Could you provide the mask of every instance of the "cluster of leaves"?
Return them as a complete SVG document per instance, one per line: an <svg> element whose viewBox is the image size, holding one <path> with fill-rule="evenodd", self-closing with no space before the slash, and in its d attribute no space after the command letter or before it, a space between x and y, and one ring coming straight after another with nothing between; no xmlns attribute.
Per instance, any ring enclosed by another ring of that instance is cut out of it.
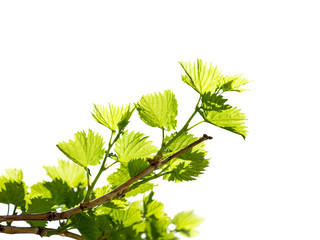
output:
<svg viewBox="0 0 320 240"><path fill-rule="evenodd" d="M227 99L222 96L223 92L232 91L240 92L244 89L238 88L249 82L239 75L231 76L224 76L217 68L198 60L194 63L186 62L179 62L185 72L181 79L199 93L199 99L191 116L180 130L176 130L177 125L178 103L172 91L167 90L162 93L156 93L142 96L138 102L132 105L116 106L110 104L106 106L94 104L92 114L96 121L111 130L109 142L105 143L103 137L91 130L77 132L72 140L60 142L56 145L70 161L58 160L58 166L45 166L44 168L51 180L37 183L29 188L23 181L22 171L14 169L7 170L6 175L0 177L0 202L8 205L8 215L10 205L14 207L12 214L16 214L20 211L25 214L39 213L59 210L63 211L74 207L83 202L89 202L109 192L140 173L153 163L169 157L199 139L188 131L202 122L206 122L239 135L245 138L247 133L244 123L246 116L238 109L226 104ZM82 236L87 239L178 239L176 232L189 237L196 236L196 228L203 220L189 211L179 213L172 219L165 214L163 204L153 199L153 190L155 185L151 181L157 178L177 182L194 180L204 172L209 163L203 142L184 152L170 161L154 172L149 173L130 186L123 196L117 196L102 205L77 214L66 220L60 222L60 228L56 231L52 231L49 235L58 234L74 228L78 229ZM136 109L141 120L151 127L159 128L162 133L162 143L158 148L143 133L127 130L126 128L132 115ZM103 188L96 188L95 186L102 173L114 165L117 166L116 170L108 175ZM27 222L32 226L45 227L48 220L33 220ZM129 202L127 198L145 193L143 201ZM192 120L196 114L201 114L203 121L190 126ZM95 177L91 176L90 166L100 165L98 173Z"/></svg>
<svg viewBox="0 0 320 240"><path fill-rule="evenodd" d="M153 199L153 192L152 192L143 198L143 201L137 201L130 203L118 200L110 204L105 204L93 212L91 210L87 213L80 213L74 216L70 221L74 221L75 225L86 239L99 239L100 236L104 236L107 239L126 239L139 240L143 238L157 240L155 239L171 240L178 239L175 235L176 233L180 233L188 237L196 236L197 232L195 229L203 220L203 219L193 214L192 210L179 213L172 219L164 213L164 204Z"/></svg>

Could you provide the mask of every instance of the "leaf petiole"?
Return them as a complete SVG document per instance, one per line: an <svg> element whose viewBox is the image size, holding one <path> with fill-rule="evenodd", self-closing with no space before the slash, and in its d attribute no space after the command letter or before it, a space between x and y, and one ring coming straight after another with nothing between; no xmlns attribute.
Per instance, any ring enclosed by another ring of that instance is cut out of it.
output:
<svg viewBox="0 0 320 240"><path fill-rule="evenodd" d="M88 201L93 190L97 182L103 171L107 170L111 165L110 166L106 168L105 165L106 161L109 156L110 151L112 147L119 138L122 133L122 132L120 129L116 136L114 140L112 142L112 138L115 132L116 131L112 131L109 142L107 151L105 152L105 156L101 165L100 169L92 183L90 188L88 188L88 191L84 199L84 202ZM112 166L114 164L113 162Z"/></svg>

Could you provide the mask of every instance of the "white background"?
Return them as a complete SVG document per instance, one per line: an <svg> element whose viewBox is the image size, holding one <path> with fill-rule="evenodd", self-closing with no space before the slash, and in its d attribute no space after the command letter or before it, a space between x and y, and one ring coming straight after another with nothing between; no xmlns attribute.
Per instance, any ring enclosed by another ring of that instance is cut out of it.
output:
<svg viewBox="0 0 320 240"><path fill-rule="evenodd" d="M0 129L0 175L7 168L22 168L28 186L47 178L42 165L56 165L58 158L65 158L54 145L72 138L75 132L90 128L101 133L107 140L108 132L91 118L92 103L104 104L108 103L123 104L136 101L144 94L171 89L176 95L179 105L179 127L192 112L197 99L197 93L181 81L182 70L177 61L193 61L199 58L216 65L226 74L241 74L254 82L247 85L249 92L229 94L230 104L241 108L248 118L249 133L245 142L241 137L205 124L194 129L193 133L200 137L204 133L213 136L213 140L207 143L211 165L197 182L173 184L161 183L156 190L156 198L164 203L166 212L173 217L177 212L192 209L206 220L199 228L200 234L194 239L203 240L225 240L244 239L249 240L320 239L320 214L319 99L319 24L320 20L317 1L199 1L149 1L0 1ZM136 115L128 127L151 135L151 139L158 140L161 132L140 123ZM37 236L13 236L1 234L0 240L19 239L41 239ZM1 214L7 211L2 204Z"/></svg>

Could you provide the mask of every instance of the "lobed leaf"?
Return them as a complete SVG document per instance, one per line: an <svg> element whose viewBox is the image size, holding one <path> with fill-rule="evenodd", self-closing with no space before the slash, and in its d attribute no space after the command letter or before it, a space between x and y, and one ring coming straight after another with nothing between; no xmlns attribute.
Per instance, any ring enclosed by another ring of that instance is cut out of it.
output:
<svg viewBox="0 0 320 240"><path fill-rule="evenodd" d="M46 171L47 171L47 175L52 179L60 179L68 184L71 188L76 187L80 185L85 186L87 181L86 174L84 169L78 165L72 162L68 162L63 160L58 160L58 167L52 166L43 166Z"/></svg>
<svg viewBox="0 0 320 240"><path fill-rule="evenodd" d="M143 159L139 158L141 159L133 159L128 162L128 170L131 178L135 176L144 170L151 165L149 163L147 160Z"/></svg>
<svg viewBox="0 0 320 240"><path fill-rule="evenodd" d="M100 238L100 232L97 224L94 218L90 217L87 213L82 212L77 214L72 217L72 221L75 223L75 226L79 231L83 237L87 240L96 240Z"/></svg>
<svg viewBox="0 0 320 240"><path fill-rule="evenodd" d="M156 94L151 94L142 96L142 97L136 105L139 115L142 121L149 125L153 127L164 128L168 131L176 128L177 123L176 118L178 111L178 105L175 96L171 90L167 90L162 93Z"/></svg>
<svg viewBox="0 0 320 240"><path fill-rule="evenodd" d="M247 128L244 121L247 119L244 113L242 113L240 109L234 108L224 103L227 101L220 96L215 94L205 93L202 98L202 104L201 109L199 112L205 121L219 127L240 135L245 139L247 135Z"/></svg>
<svg viewBox="0 0 320 240"><path fill-rule="evenodd" d="M200 94L205 94L206 92L210 92L214 93L216 90L229 91L234 91L241 92L246 89L240 89L239 87L250 82L245 78L241 77L241 75L233 75L223 76L220 70L216 66L214 67L211 62L209 66L206 62L205 65L199 58L195 63L185 62L179 62L187 75L182 75L182 81L186 83L190 86Z"/></svg>
<svg viewBox="0 0 320 240"><path fill-rule="evenodd" d="M110 104L107 106L103 106L94 104L92 115L98 123L99 123L105 126L111 130L114 131L117 129L122 130L126 127L129 122L129 120L134 110L130 105L122 105L121 107Z"/></svg>
<svg viewBox="0 0 320 240"><path fill-rule="evenodd" d="M186 74L187 75L182 75L182 81L186 83L199 93L203 94L206 92L215 92L215 91L219 85L223 76L222 75L220 69L219 71L217 67L212 66L212 63L208 67L207 63L203 64L202 60L198 59L197 62L193 63L187 62L179 62Z"/></svg>
<svg viewBox="0 0 320 240"><path fill-rule="evenodd" d="M178 182L196 180L196 178L204 172L206 167L209 165L209 159L205 159L206 152L204 148L204 143L201 143L188 150L169 162L168 163L168 168L163 178L165 180ZM167 151L170 155L184 148L197 140L198 139L191 134L183 133L168 147Z"/></svg>
<svg viewBox="0 0 320 240"><path fill-rule="evenodd" d="M228 91L234 91L241 92L246 90L247 89L238 88L250 82L246 78L240 77L243 75L227 75L229 76L224 76L221 80L219 84L219 89L220 89L225 92Z"/></svg>
<svg viewBox="0 0 320 240"><path fill-rule="evenodd" d="M153 190L153 189L155 185L153 183L147 182L145 183L144 183L133 189L127 193L126 194L125 196L127 197L136 196L136 195L144 193L148 191Z"/></svg>
<svg viewBox="0 0 320 240"><path fill-rule="evenodd" d="M194 229L197 227L202 223L204 219L194 214L193 211L185 211L177 214L172 221L172 223L176 225L176 229L175 230L188 237L193 237L197 235L199 233Z"/></svg>
<svg viewBox="0 0 320 240"><path fill-rule="evenodd" d="M69 140L69 142L60 142L57 146L68 158L77 164L85 168L89 165L98 165L103 157L105 152L103 139L99 134L95 134L90 128L87 135L84 131L75 133L75 140Z"/></svg>
<svg viewBox="0 0 320 240"><path fill-rule="evenodd" d="M151 141L147 141L147 137L144 136L144 134L137 132L139 133L125 131L121 138L116 142L115 147L115 152L117 153L119 162L123 164L127 165L130 160L134 159L143 158L147 158L151 156L151 154L155 153L157 152L157 148L153 145Z"/></svg>
<svg viewBox="0 0 320 240"><path fill-rule="evenodd" d="M122 166L122 167L119 168L114 172L107 177L108 182L110 183L113 188L118 186L122 184L128 180L130 179L130 175L127 168L126 168Z"/></svg>
<svg viewBox="0 0 320 240"><path fill-rule="evenodd" d="M112 216L112 220L117 226L118 224L118 228L121 228L121 226L126 227L132 226L132 225L141 221L140 202L135 202L131 204L130 204L128 208L125 210L118 209L114 209L110 214L111 218Z"/></svg>
<svg viewBox="0 0 320 240"><path fill-rule="evenodd" d="M27 193L27 188L28 188L25 184L23 180L23 174L21 170L13 169L6 169L6 175L4 175L0 176L0 203L11 204L21 208L23 211L25 208L26 202L25 197Z"/></svg>

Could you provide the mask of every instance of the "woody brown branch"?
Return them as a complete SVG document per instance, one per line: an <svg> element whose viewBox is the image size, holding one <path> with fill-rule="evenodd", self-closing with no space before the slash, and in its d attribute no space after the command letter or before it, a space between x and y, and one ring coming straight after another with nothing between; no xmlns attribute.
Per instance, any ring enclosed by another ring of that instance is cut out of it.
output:
<svg viewBox="0 0 320 240"><path fill-rule="evenodd" d="M204 141L213 138L204 134L203 136L191 144L180 150L169 157L162 160L154 164L152 164L144 170L129 180L108 193L87 203L82 203L78 206L74 208L64 211L60 213L54 212L50 212L35 214L8 215L4 216L0 216L0 222L5 221L15 221L38 220L45 220L49 221L56 220L67 219L80 212L85 211L109 201L113 198L121 195L126 192L131 185L150 173L161 167L172 159L180 155L188 150Z"/></svg>
<svg viewBox="0 0 320 240"><path fill-rule="evenodd" d="M43 237L47 236L48 238L48 232L56 231L58 230L50 228L34 227L22 227L8 226L4 226L0 224L0 232L8 234L35 234L40 236ZM79 240L85 240L85 238L77 234L68 231L61 233L57 233L58 235L67 237Z"/></svg>

